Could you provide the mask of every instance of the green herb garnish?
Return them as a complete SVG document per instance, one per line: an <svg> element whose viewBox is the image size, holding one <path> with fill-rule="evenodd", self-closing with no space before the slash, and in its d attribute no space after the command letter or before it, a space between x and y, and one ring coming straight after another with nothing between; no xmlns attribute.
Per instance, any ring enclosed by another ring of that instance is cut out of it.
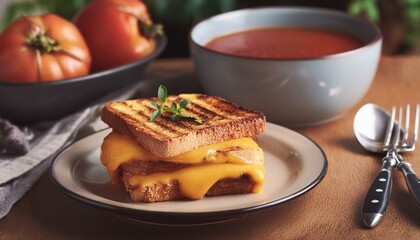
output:
<svg viewBox="0 0 420 240"><path fill-rule="evenodd" d="M179 104L172 102L170 108L164 106L166 105L168 93L166 87L162 85L160 85L158 89L158 98L160 101L160 103L156 102L151 102L151 105L157 108L151 115L150 117L150 121L154 121L161 116L163 112L173 113L172 118L175 121L182 117L183 118L189 118L193 120L197 123L202 124L202 123L201 119L200 119L181 111L191 102L187 99L182 100Z"/></svg>

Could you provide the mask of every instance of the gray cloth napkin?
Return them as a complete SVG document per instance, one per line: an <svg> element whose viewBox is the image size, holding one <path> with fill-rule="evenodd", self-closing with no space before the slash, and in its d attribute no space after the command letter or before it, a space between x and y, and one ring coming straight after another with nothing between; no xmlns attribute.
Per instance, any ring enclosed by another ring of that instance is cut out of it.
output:
<svg viewBox="0 0 420 240"><path fill-rule="evenodd" d="M75 137L83 133L88 134L106 127L99 119L100 110L105 102L112 100L124 100L133 96L140 84L137 84L133 86L129 86L112 93L98 101L96 105L73 114L55 122L47 122L21 128L16 126L4 119L0 119L0 219L7 215L12 207L33 185L43 172L48 168L51 161L58 152L69 144L74 141Z"/></svg>
<svg viewBox="0 0 420 240"><path fill-rule="evenodd" d="M186 67L167 68L163 69L159 68L146 72L143 78L140 82L111 93L98 101L96 105L55 122L42 123L40 125L21 128L0 120L0 137L5 136L0 142L0 219L7 215L12 207L33 185L49 166L51 161L58 152L66 146L72 143L74 139L78 139L107 127L99 118L100 110L105 102L113 100L124 100L137 97L149 97L156 96L159 84L163 84L170 90L170 94L203 92L197 81L193 70L190 66L186 65ZM24 156L18 154L28 151Z"/></svg>

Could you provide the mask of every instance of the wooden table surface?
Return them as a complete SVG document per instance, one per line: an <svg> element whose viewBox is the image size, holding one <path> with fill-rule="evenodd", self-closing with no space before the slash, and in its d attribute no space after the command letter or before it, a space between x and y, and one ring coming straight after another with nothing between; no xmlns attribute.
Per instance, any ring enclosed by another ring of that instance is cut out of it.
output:
<svg viewBox="0 0 420 240"><path fill-rule="evenodd" d="M389 206L381 223L375 229L367 229L363 227L360 216L361 207L364 196L380 167L380 155L371 154L361 148L353 135L352 126L354 116L358 108L371 101L389 109L393 105L400 105L420 103L420 57L382 57L376 77L366 96L340 119L326 124L296 130L312 139L322 147L328 159L329 165L327 174L321 183L309 192L293 200L277 206L228 223L195 227L165 227L137 223L76 201L63 194L52 182L47 171L28 193L14 206L9 214L0 221L0 239L191 239L351 239L420 239L420 210L410 196L403 177L399 171L394 171L394 185ZM168 85L173 84L186 86L186 91L194 89L196 83L190 60L161 60L153 63L149 70L150 75L158 75L162 77L176 75L175 79L165 80ZM404 157L412 163L414 169L420 174L420 150L410 153L405 153ZM142 88L146 96L152 88L154 94L158 81L150 81L148 87Z"/></svg>

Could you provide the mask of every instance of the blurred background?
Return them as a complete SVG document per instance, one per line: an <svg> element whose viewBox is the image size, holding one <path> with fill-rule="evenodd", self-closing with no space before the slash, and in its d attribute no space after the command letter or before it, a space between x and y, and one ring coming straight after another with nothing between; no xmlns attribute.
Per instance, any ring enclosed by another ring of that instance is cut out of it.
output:
<svg viewBox="0 0 420 240"><path fill-rule="evenodd" d="M384 36L383 54L394 55L420 54L420 0L320 0L316 1L310 0L144 0L155 23L162 23L165 27L165 31L169 39L168 45L161 58L189 57L188 38L191 27L198 22L219 13L245 8L267 6L307 6L328 8L348 12L349 14L361 16L377 24L380 28ZM9 24L20 16L46 13L51 12L71 20L80 8L91 1L89 0L0 0L0 30L2 30Z"/></svg>

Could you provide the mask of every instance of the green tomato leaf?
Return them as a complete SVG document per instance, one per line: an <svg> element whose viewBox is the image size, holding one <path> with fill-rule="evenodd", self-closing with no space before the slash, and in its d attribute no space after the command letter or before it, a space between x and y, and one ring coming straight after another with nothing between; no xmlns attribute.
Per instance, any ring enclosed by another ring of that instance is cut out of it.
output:
<svg viewBox="0 0 420 240"><path fill-rule="evenodd" d="M349 4L348 11L351 15L358 15L362 13L362 9L361 2L356 0L354 1L353 1Z"/></svg>
<svg viewBox="0 0 420 240"><path fill-rule="evenodd" d="M379 10L375 1L367 1L365 4L365 10L367 15L372 22L378 22L380 19L380 15Z"/></svg>
<svg viewBox="0 0 420 240"><path fill-rule="evenodd" d="M407 7L417 7L415 6L409 6L412 5L420 4L420 0L405 0L405 3Z"/></svg>

